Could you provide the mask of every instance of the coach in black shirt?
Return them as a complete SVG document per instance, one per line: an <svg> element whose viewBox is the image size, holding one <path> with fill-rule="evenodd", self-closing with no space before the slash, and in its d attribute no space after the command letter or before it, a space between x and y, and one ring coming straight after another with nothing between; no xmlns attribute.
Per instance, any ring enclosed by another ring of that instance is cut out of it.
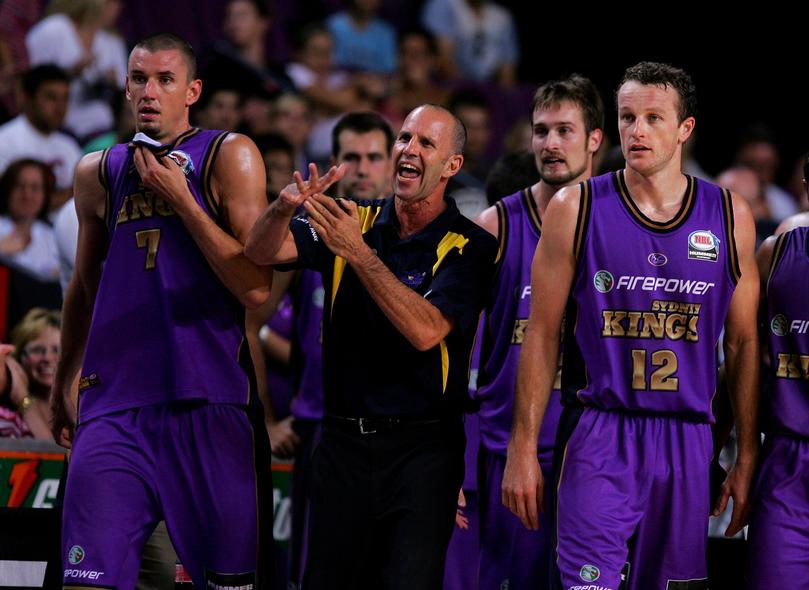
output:
<svg viewBox="0 0 809 590"><path fill-rule="evenodd" d="M332 199L321 194L343 172L333 167L321 180L312 167L309 183L296 174L296 184L288 186L257 222L246 244L245 254L259 264L296 264L321 271L325 290L324 323L324 432L313 458L309 550L303 588L321 589L362 588L441 589L445 553L452 529L458 490L462 484L464 439L461 415L466 394L470 352L478 317L492 281L498 244L489 234L459 214L453 200L443 198L447 181L462 168L465 131L460 121L442 107L425 105L410 112L394 144L393 200L357 202ZM302 203L308 216L291 219Z"/></svg>

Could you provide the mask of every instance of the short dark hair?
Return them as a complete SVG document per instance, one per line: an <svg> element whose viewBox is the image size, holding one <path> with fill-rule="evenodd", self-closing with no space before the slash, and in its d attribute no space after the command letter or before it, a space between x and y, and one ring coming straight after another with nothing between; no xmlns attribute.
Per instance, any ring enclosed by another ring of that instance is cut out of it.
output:
<svg viewBox="0 0 809 590"><path fill-rule="evenodd" d="M385 136L386 150L387 155L390 156L394 138L392 129L385 119L377 113L372 111L360 111L348 113L341 117L332 131L332 154L334 158L338 157L340 151L339 138L340 134L346 130L352 131L359 134L368 133L377 130L382 131Z"/></svg>
<svg viewBox="0 0 809 590"><path fill-rule="evenodd" d="M503 197L514 193L521 189L531 186L538 182L541 178L537 169L534 154L528 151L522 150L505 154L494 164L485 181L485 190L488 203L492 205Z"/></svg>
<svg viewBox="0 0 809 590"><path fill-rule="evenodd" d="M683 122L686 118L696 116L697 106L696 88L690 76L682 69L667 64L655 62L640 62L626 70L615 92L616 106L618 93L623 85L628 82L635 81L645 85L654 85L666 88L671 87L677 92L679 100L678 109L679 122Z"/></svg>
<svg viewBox="0 0 809 590"><path fill-rule="evenodd" d="M66 71L54 64L43 64L34 67L23 73L21 81L24 94L29 98L35 95L41 85L47 82L54 81L64 82L66 84L70 84L70 78Z"/></svg>
<svg viewBox="0 0 809 590"><path fill-rule="evenodd" d="M587 78L578 74L574 74L566 78L550 81L543 84L535 92L532 105L532 113L538 109L546 109L558 105L564 101L570 101L581 109L587 134L597 129L604 129L604 108L601 96L595 85Z"/></svg>
<svg viewBox="0 0 809 590"><path fill-rule="evenodd" d="M152 53L159 51L170 50L178 50L186 61L188 72L188 80L195 80L197 73L197 60L193 49L190 44L181 37L173 33L158 33L144 38L133 47L133 52L137 49L144 49Z"/></svg>
<svg viewBox="0 0 809 590"><path fill-rule="evenodd" d="M44 199L43 204L36 217L42 220L46 220L48 211L50 206L51 197L55 186L55 176L50 166L38 160L30 158L22 158L12 162L0 177L0 215L4 215L8 213L8 205L12 190L22 170L28 167L33 167L38 168L43 178Z"/></svg>

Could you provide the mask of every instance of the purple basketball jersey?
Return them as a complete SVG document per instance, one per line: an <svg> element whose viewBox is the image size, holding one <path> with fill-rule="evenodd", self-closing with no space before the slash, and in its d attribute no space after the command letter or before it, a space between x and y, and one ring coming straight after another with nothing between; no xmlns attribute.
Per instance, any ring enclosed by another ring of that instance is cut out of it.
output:
<svg viewBox="0 0 809 590"><path fill-rule="evenodd" d="M126 144L119 144L103 152L99 172L100 179L107 192L106 218L110 240L96 301L83 366L79 412L81 423L104 414L146 405L189 399L201 399L216 403L245 404L252 402L255 377L244 333L244 308L216 276L183 223L167 203L143 186L133 163L133 150ZM196 202L212 219L222 223L211 189L212 166L226 133L193 128L181 136L164 153L183 167Z"/></svg>
<svg viewBox="0 0 809 590"><path fill-rule="evenodd" d="M536 247L541 235L541 220L533 197L528 187L497 202L500 243L498 267L492 299L485 312L482 332L477 336L482 345L478 378L478 391L481 441L489 451L504 455L507 449L513 418L518 358L529 314L531 291L531 265ZM550 462L561 408L557 383L552 393L540 432L539 453L544 462Z"/></svg>
<svg viewBox="0 0 809 590"><path fill-rule="evenodd" d="M809 437L809 334L809 314L806 303L809 292L809 227L799 227L780 236L776 243L767 288L767 304L771 368L771 431Z"/></svg>
<svg viewBox="0 0 809 590"><path fill-rule="evenodd" d="M293 338L293 369L296 375L297 385L294 399L292 403L292 413L297 419L321 420L323 415L323 376L322 353L322 326L323 320L324 290L320 273L312 270L303 270L300 274L300 278L294 290L292 299L295 315Z"/></svg>
<svg viewBox="0 0 809 590"><path fill-rule="evenodd" d="M733 215L730 193L710 183L690 177L680 210L669 222L655 222L644 215L631 198L622 171L595 177L582 185L581 206L574 245L578 262L565 322L565 350L562 382L565 401L571 404L576 398L585 405L607 410L614 409L675 415L695 422L713 422L712 401L716 388L717 359L715 350L734 289L740 275L733 234Z"/></svg>

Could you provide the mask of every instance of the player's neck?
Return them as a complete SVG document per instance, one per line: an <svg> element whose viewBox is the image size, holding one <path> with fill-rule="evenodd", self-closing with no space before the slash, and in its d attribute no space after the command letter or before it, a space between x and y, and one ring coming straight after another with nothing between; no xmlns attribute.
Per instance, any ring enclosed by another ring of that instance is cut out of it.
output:
<svg viewBox="0 0 809 590"><path fill-rule="evenodd" d="M551 184L541 179L531 187L531 192L540 215L543 216L546 208L555 194L562 189L568 186L574 186L590 178L592 169L589 165L586 170L579 176L567 183L563 184Z"/></svg>
<svg viewBox="0 0 809 590"><path fill-rule="evenodd" d="M680 162L675 159L669 165L662 169L648 174L641 173L628 166L624 169L624 177L632 200L643 210L645 205L660 211L672 206L679 206L685 192L688 182L680 167Z"/></svg>
<svg viewBox="0 0 809 590"><path fill-rule="evenodd" d="M159 142L162 146L174 144L179 137L184 134L192 128L189 122L187 120L176 129L164 134L162 134L158 137L153 136L151 133L144 131L144 133L152 139Z"/></svg>

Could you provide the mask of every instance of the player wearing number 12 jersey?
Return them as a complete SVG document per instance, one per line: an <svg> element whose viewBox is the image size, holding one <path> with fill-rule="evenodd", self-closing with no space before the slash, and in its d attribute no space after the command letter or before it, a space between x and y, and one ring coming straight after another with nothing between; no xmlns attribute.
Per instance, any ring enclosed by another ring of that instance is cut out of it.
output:
<svg viewBox="0 0 809 590"><path fill-rule="evenodd" d="M177 553L198 588L264 588L268 585L272 518L269 448L244 329L244 309L260 305L269 295L270 275L244 257L242 243L265 204L264 167L256 146L246 137L191 128L187 111L201 94L192 50L181 38L163 33L146 39L134 47L129 59L126 89L139 132L132 142L84 157L76 171L76 205L80 224L76 268L65 299L62 354L53 394L56 436L66 443L75 424L65 498L62 543L65 588L133 588L143 545L158 521L165 520ZM69 387L81 367L77 416L67 408Z"/></svg>
<svg viewBox="0 0 809 590"><path fill-rule="evenodd" d="M559 319L566 308L562 386L564 410L556 452L559 462L554 484L556 516L555 587L567 589L694 590L707 588L706 548L709 507L709 465L713 452L710 425L717 380L716 347L724 325L726 360L740 443L739 460L726 481L717 510L733 495L735 509L729 533L742 527L748 510L747 495L756 454L755 409L758 352L755 321L758 285L753 249L754 231L751 215L743 201L715 185L681 174L681 148L694 128L694 87L686 73L670 66L645 62L628 69L617 93L620 135L626 170L597 177L558 193L546 210L545 229L533 263L532 306L518 374L517 405L504 482L504 501L530 526L536 526L537 496L544 484L527 447L534 444L551 384L558 350Z"/></svg>

